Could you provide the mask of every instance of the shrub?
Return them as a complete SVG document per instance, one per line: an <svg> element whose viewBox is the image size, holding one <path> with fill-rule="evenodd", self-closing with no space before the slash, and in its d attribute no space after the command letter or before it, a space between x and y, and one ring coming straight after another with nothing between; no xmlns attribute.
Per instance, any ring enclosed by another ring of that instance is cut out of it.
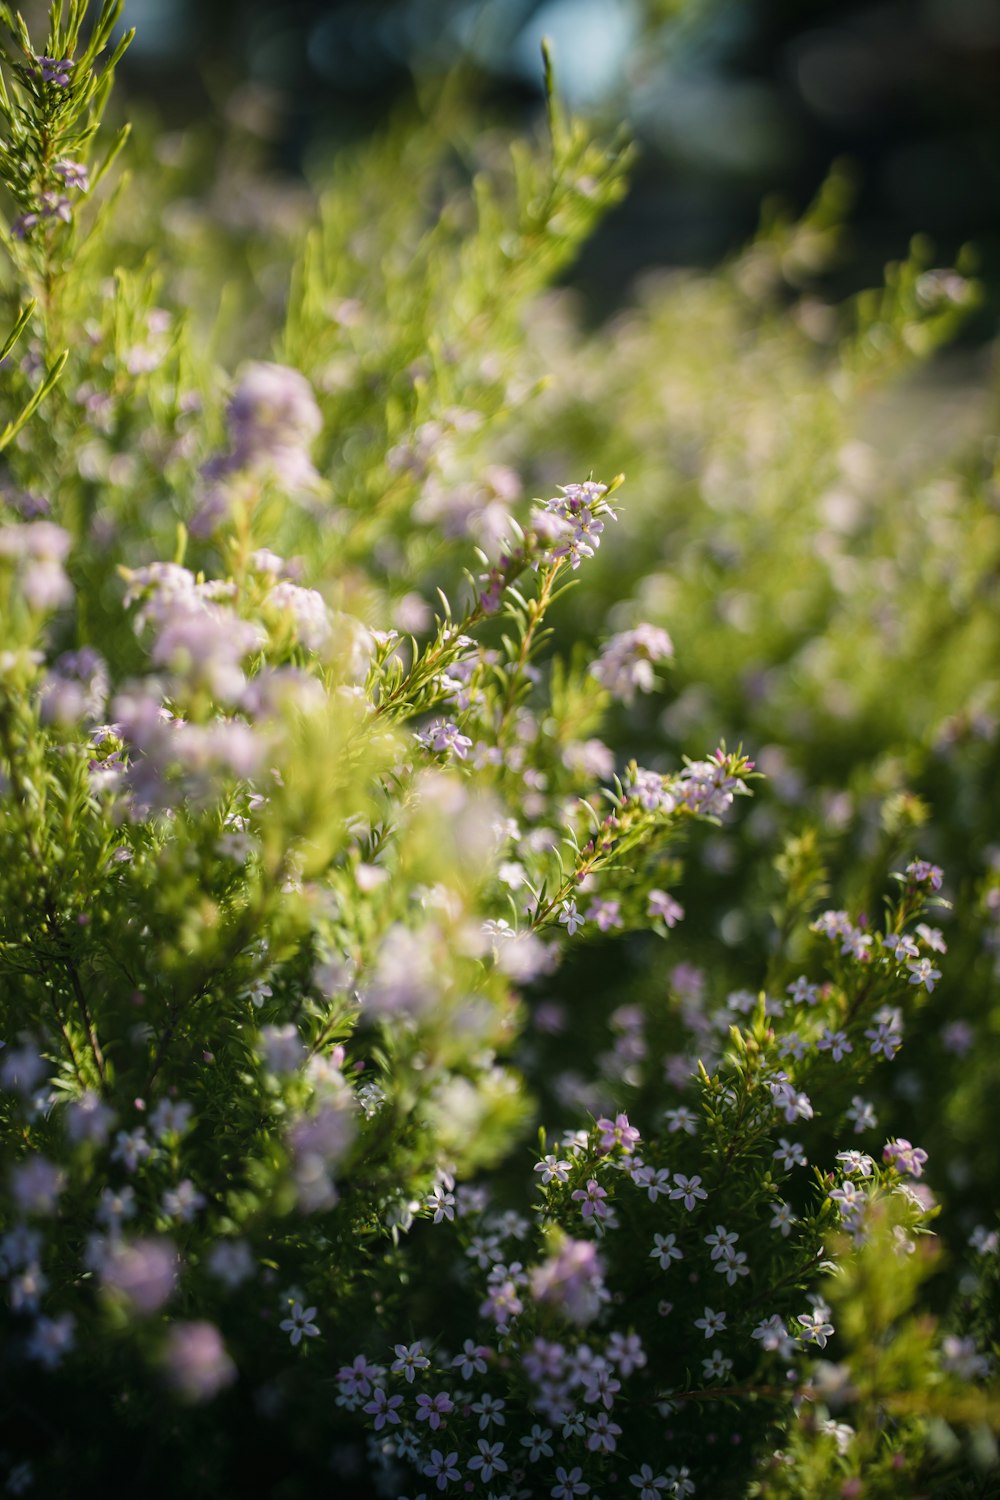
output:
<svg viewBox="0 0 1000 1500"><path fill-rule="evenodd" d="M997 737L992 715L996 530L991 449L912 480L901 499L851 434L856 404L955 328L976 286L915 259L848 311L781 295L836 232L836 181L802 225L770 224L747 254L714 276L660 283L615 327L584 335L545 291L623 187L629 152L564 117L550 89L547 137L508 147L445 99L438 115L340 161L303 234L300 214L220 219L194 148L136 143L137 177L116 175L126 132L102 125L116 62L120 3L53 5L44 46L8 10L0 156L6 197L0 554L0 896L4 1464L9 1493L80 1494L123 1479L142 1494L299 1496L337 1477L345 1493L596 1496L987 1494L996 1483L996 1275L989 1055L965 1056L992 1025L999 877L991 829ZM229 307L205 316L229 274Z"/></svg>

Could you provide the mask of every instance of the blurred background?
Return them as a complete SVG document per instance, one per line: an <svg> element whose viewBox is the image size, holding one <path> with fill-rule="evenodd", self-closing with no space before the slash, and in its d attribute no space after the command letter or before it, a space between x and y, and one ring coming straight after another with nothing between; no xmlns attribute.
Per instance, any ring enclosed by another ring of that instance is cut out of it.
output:
<svg viewBox="0 0 1000 1500"><path fill-rule="evenodd" d="M468 0L126 0L125 18L138 32L123 74L132 109L148 106L170 126L235 119L260 137L272 168L291 175L305 172L339 145L366 135L455 66L463 67L486 112L521 126L542 108L539 41L552 38L560 92L572 107L612 121L625 120L642 148L631 191L572 274L602 312L615 305L644 265L713 265L752 234L764 202L775 193L794 213L808 202L836 159L847 158L855 165L857 193L843 290L877 279L882 263L903 253L917 231L931 235L940 264L971 238L988 283L1000 268L1000 0Z"/></svg>

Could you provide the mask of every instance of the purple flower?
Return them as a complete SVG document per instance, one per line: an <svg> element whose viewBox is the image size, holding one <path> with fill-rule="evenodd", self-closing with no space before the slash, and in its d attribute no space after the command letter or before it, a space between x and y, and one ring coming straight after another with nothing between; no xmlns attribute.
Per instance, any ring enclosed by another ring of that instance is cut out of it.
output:
<svg viewBox="0 0 1000 1500"><path fill-rule="evenodd" d="M899 1137L896 1141L887 1143L883 1149L883 1159L886 1164L894 1166L901 1173L917 1178L922 1176L924 1166L928 1159L927 1152L921 1148L915 1147L906 1139Z"/></svg>
<svg viewBox="0 0 1000 1500"><path fill-rule="evenodd" d="M590 1487L582 1478L582 1470L578 1465L568 1471L562 1466L558 1466L555 1472L557 1483L550 1492L554 1500L573 1500L573 1497L589 1494Z"/></svg>
<svg viewBox="0 0 1000 1500"><path fill-rule="evenodd" d="M694 1210L696 1199L706 1200L708 1196L706 1190L701 1186L702 1178L698 1175L689 1178L683 1174L675 1173L674 1178L675 1186L671 1191L669 1196L673 1200L682 1199L686 1210L690 1212Z"/></svg>
<svg viewBox="0 0 1000 1500"><path fill-rule="evenodd" d="M582 1326L592 1321L609 1296L603 1282L603 1266L594 1246L586 1241L566 1239L552 1257L534 1270L531 1279L532 1294L537 1301L548 1303L560 1308L570 1321Z"/></svg>
<svg viewBox="0 0 1000 1500"><path fill-rule="evenodd" d="M567 560L573 570L578 568L582 559L594 556L604 529L604 517L614 519L614 509L603 499L607 487L591 482L561 488L561 494L547 501L542 509L537 508L531 513L532 531L530 541L536 552L555 560Z"/></svg>
<svg viewBox="0 0 1000 1500"><path fill-rule="evenodd" d="M511 1320L523 1311L523 1302L518 1294L517 1285L513 1280L508 1279L492 1282L487 1297L480 1306L480 1316L491 1318L497 1325L499 1331L504 1331Z"/></svg>
<svg viewBox="0 0 1000 1500"><path fill-rule="evenodd" d="M69 200L66 196L47 189L39 195L39 208L41 216L48 219L55 219L67 224L72 222L72 208Z"/></svg>
<svg viewBox="0 0 1000 1500"><path fill-rule="evenodd" d="M776 1106L783 1111L786 1122L791 1123L798 1118L813 1119L814 1111L810 1099L804 1092L797 1092L786 1076L782 1077L769 1083L769 1087ZM852 1050L848 1044L846 1050ZM835 1051L835 1059L839 1059Z"/></svg>
<svg viewBox="0 0 1000 1500"><path fill-rule="evenodd" d="M438 1430L444 1423L443 1419L455 1409L454 1403L447 1392L443 1391L434 1396L423 1394L418 1395L416 1399L416 1421L427 1421L431 1430Z"/></svg>
<svg viewBox="0 0 1000 1500"><path fill-rule="evenodd" d="M265 607L276 612L282 612L290 618L299 643L309 651L322 652L332 639L333 627L329 611L323 598L316 590L304 588L287 580L283 580L275 585L269 592L265 600Z"/></svg>
<svg viewBox="0 0 1000 1500"><path fill-rule="evenodd" d="M600 898L592 902L586 913L586 920L595 922L600 931L605 932L622 926L621 905L619 901Z"/></svg>
<svg viewBox="0 0 1000 1500"><path fill-rule="evenodd" d="M503 1414L506 1402L502 1399L493 1397L488 1393L484 1393L479 1402L471 1404L471 1410L479 1416L479 1430L486 1431L492 1425L506 1425L506 1420Z"/></svg>
<svg viewBox="0 0 1000 1500"><path fill-rule="evenodd" d="M632 1181L647 1192L648 1200L654 1204L660 1196L669 1196L670 1188L670 1171L666 1168L654 1169L650 1166L639 1163L637 1159L632 1165L632 1172L627 1171L630 1165L628 1161L619 1164L622 1170L631 1176Z"/></svg>
<svg viewBox="0 0 1000 1500"><path fill-rule="evenodd" d="M29 1099L42 1079L48 1074L49 1065L41 1056L37 1048L26 1034L22 1034L22 1047L5 1049L0 1066L0 1087L17 1092L25 1099Z"/></svg>
<svg viewBox="0 0 1000 1500"><path fill-rule="evenodd" d="M308 380L297 370L271 363L257 362L246 366L228 407L226 417L232 448L232 463L235 468L270 468L281 481L290 487L312 483L318 477L309 457L309 449L322 427L322 417Z"/></svg>
<svg viewBox="0 0 1000 1500"><path fill-rule="evenodd" d="M577 1189L571 1195L573 1200L581 1202L581 1213L585 1221L592 1219L603 1219L607 1214L607 1209L603 1201L607 1196L606 1190L597 1183L596 1179L589 1179L585 1189Z"/></svg>
<svg viewBox="0 0 1000 1500"><path fill-rule="evenodd" d="M733 1251L739 1237L737 1233L727 1231L723 1225L716 1225L714 1232L704 1237L704 1242L711 1247L711 1261L726 1259Z"/></svg>
<svg viewBox="0 0 1000 1500"><path fill-rule="evenodd" d="M975 1033L971 1025L963 1019L960 1018L946 1024L941 1031L941 1039L942 1045L947 1052L959 1057L965 1056L973 1047L975 1040Z"/></svg>
<svg viewBox="0 0 1000 1500"><path fill-rule="evenodd" d="M664 1236L658 1233L654 1235L654 1247L649 1256L657 1260L661 1269L669 1269L672 1261L684 1259L683 1252L676 1246L676 1235L672 1233Z"/></svg>
<svg viewBox="0 0 1000 1500"><path fill-rule="evenodd" d="M64 1355L74 1348L76 1321L72 1314L66 1313L56 1318L41 1316L37 1319L27 1345L28 1356L48 1369L54 1369L60 1364Z"/></svg>
<svg viewBox="0 0 1000 1500"><path fill-rule="evenodd" d="M717 1332L725 1331L727 1315L725 1312L717 1312L706 1306L702 1318L695 1320L694 1326L702 1330L706 1339L711 1339Z"/></svg>
<svg viewBox="0 0 1000 1500"><path fill-rule="evenodd" d="M978 1354L974 1337L960 1337L956 1335L946 1335L942 1341L942 1368L966 1381L980 1381L988 1378L992 1371L992 1361L989 1356Z"/></svg>
<svg viewBox="0 0 1000 1500"><path fill-rule="evenodd" d="M165 1365L168 1380L177 1395L188 1402L199 1403L208 1401L236 1379L236 1367L227 1352L219 1330L213 1323L205 1321L175 1323L168 1332Z"/></svg>
<svg viewBox="0 0 1000 1500"><path fill-rule="evenodd" d="M567 933L571 938L585 923L585 918L578 913L575 901L564 900L558 921L566 927Z"/></svg>
<svg viewBox="0 0 1000 1500"><path fill-rule="evenodd" d="M507 1473L508 1466L501 1456L505 1447L502 1442L490 1444L487 1439L479 1438L477 1445L480 1452L469 1461L468 1468L472 1471L480 1470L480 1476L484 1482L488 1482L495 1473Z"/></svg>
<svg viewBox="0 0 1000 1500"><path fill-rule="evenodd" d="M169 1239L140 1239L132 1242L111 1245L99 1268L104 1286L121 1295L135 1312L146 1316L155 1312L171 1297L176 1285L179 1260L174 1244Z"/></svg>
<svg viewBox="0 0 1000 1500"><path fill-rule="evenodd" d="M75 65L71 58L58 59L47 56L41 56L36 59L39 65L43 82L55 84L60 87L66 87L70 80L70 71Z"/></svg>
<svg viewBox="0 0 1000 1500"><path fill-rule="evenodd" d="M864 1204L864 1195L852 1181L846 1180L838 1187L831 1190L827 1195L830 1201L836 1204L842 1216L846 1219L851 1220L860 1212Z"/></svg>
<svg viewBox="0 0 1000 1500"><path fill-rule="evenodd" d="M803 1148L799 1143L790 1143L784 1138L779 1138L779 1146L772 1154L782 1168L788 1170L795 1166L806 1165L807 1161Z"/></svg>
<svg viewBox="0 0 1000 1500"><path fill-rule="evenodd" d="M662 811L668 813L675 809L678 802L672 791L673 784L669 779L656 772L637 767L629 788L629 796L635 798L643 809L648 812Z"/></svg>
<svg viewBox="0 0 1000 1500"><path fill-rule="evenodd" d="M551 1457L553 1452L548 1440L552 1437L552 1430L548 1428L543 1428L537 1423L532 1426L529 1435L520 1439L521 1445L528 1449L528 1459L532 1462L538 1462L541 1457Z"/></svg>
<svg viewBox="0 0 1000 1500"><path fill-rule="evenodd" d="M918 859L911 862L906 869L906 874L914 884L929 884L932 890L937 891L941 889L943 881L943 872L941 868L922 859Z"/></svg>
<svg viewBox="0 0 1000 1500"><path fill-rule="evenodd" d="M393 1373L402 1374L407 1381L412 1384L418 1371L422 1372L430 1367L430 1361L424 1353L422 1341L417 1341L408 1346L401 1343L396 1345L394 1351L397 1356L390 1367Z"/></svg>
<svg viewBox="0 0 1000 1500"><path fill-rule="evenodd" d="M893 957L900 961L906 958L916 958L919 952L917 944L910 935L902 933L888 933L882 935L880 939L882 945L891 952Z"/></svg>
<svg viewBox="0 0 1000 1500"><path fill-rule="evenodd" d="M66 653L59 657L52 670L43 680L40 693L40 709L43 722L67 726L85 719L97 722L104 714L109 686L109 676L105 662L98 652L87 646L76 652Z"/></svg>
<svg viewBox="0 0 1000 1500"><path fill-rule="evenodd" d="M473 1373L484 1374L487 1367L484 1359L492 1352L487 1346L476 1345L471 1339L466 1339L463 1346L463 1352L453 1357L451 1363L453 1368L458 1368L463 1380L471 1379Z"/></svg>
<svg viewBox="0 0 1000 1500"><path fill-rule="evenodd" d="M433 927L417 932L398 923L389 928L378 951L372 975L362 995L363 1004L370 1013L377 1016L392 1016L400 1014L419 1015L429 1012L439 998L439 971L435 956L437 932Z"/></svg>
<svg viewBox="0 0 1000 1500"><path fill-rule="evenodd" d="M846 1112L846 1116L854 1125L855 1133L863 1133L864 1130L877 1128L877 1120L873 1106L860 1096L852 1096L851 1106Z"/></svg>
<svg viewBox="0 0 1000 1500"><path fill-rule="evenodd" d="M677 778L679 790L685 806L700 817L719 818L732 805L735 795L747 793L746 783L739 777L733 776L727 771L725 758L720 751L716 751L711 759L688 763Z"/></svg>
<svg viewBox="0 0 1000 1500"><path fill-rule="evenodd" d="M207 1201L204 1194L197 1190L190 1178L184 1178L175 1189L169 1189L163 1194L162 1205L163 1214L182 1223L190 1223Z"/></svg>
<svg viewBox="0 0 1000 1500"><path fill-rule="evenodd" d="M457 725L453 722L437 719L417 736L418 741L426 748L434 752L452 754L456 759L465 760L472 745L472 740L460 732Z"/></svg>
<svg viewBox="0 0 1000 1500"><path fill-rule="evenodd" d="M62 1170L44 1157L36 1154L20 1165L11 1170L11 1188L14 1199L21 1212L28 1214L47 1215L54 1212L64 1184L64 1174Z"/></svg>
<svg viewBox="0 0 1000 1500"><path fill-rule="evenodd" d="M54 164L53 170L62 180L67 188L74 189L84 193L88 192L90 184L88 168L84 164L68 159L63 159Z"/></svg>
<svg viewBox="0 0 1000 1500"><path fill-rule="evenodd" d="M606 1352L607 1359L617 1365L622 1375L628 1377L637 1369L646 1366L647 1358L642 1348L641 1340L638 1334L623 1335L614 1331L610 1336Z"/></svg>
<svg viewBox="0 0 1000 1500"><path fill-rule="evenodd" d="M834 1333L834 1326L824 1318L821 1311L801 1314L796 1320L800 1327L800 1338L806 1343L816 1344L821 1349L826 1347L828 1337Z"/></svg>
<svg viewBox="0 0 1000 1500"><path fill-rule="evenodd" d="M457 1452L442 1454L438 1449L431 1449L430 1462L423 1467L422 1472L425 1476L436 1479L437 1489L444 1491L450 1481L461 1479L460 1470L456 1467L458 1460Z"/></svg>
<svg viewBox="0 0 1000 1500"><path fill-rule="evenodd" d="M839 1062L845 1054L853 1052L853 1047L846 1034L843 1030L833 1031L826 1027L816 1045L818 1051L830 1051L834 1061Z"/></svg>
<svg viewBox="0 0 1000 1500"><path fill-rule="evenodd" d="M662 1493L667 1491L669 1483L668 1479L662 1475L655 1475L651 1466L647 1464L642 1464L638 1473L630 1476L629 1481L633 1486L640 1490L639 1500L661 1500Z"/></svg>
<svg viewBox="0 0 1000 1500"><path fill-rule="evenodd" d="M585 1444L590 1452L610 1453L615 1451L617 1446L616 1438L622 1433L622 1428L612 1420L608 1413L602 1412L595 1417L586 1419L586 1426L590 1430Z"/></svg>
<svg viewBox="0 0 1000 1500"><path fill-rule="evenodd" d="M857 1150L845 1150L837 1153L836 1158L845 1173L857 1173L866 1178L871 1176L874 1164L870 1156Z"/></svg>
<svg viewBox="0 0 1000 1500"><path fill-rule="evenodd" d="M795 1340L791 1338L785 1325L778 1315L774 1314L757 1325L750 1336L760 1341L762 1348L768 1352L777 1352L783 1360L793 1356L796 1347Z"/></svg>
<svg viewBox="0 0 1000 1500"><path fill-rule="evenodd" d="M568 743L562 753L562 760L567 769L574 773L589 779L608 780L613 776L615 767L615 756L613 751L599 739L592 738L583 742L575 741Z"/></svg>
<svg viewBox="0 0 1000 1500"><path fill-rule="evenodd" d="M41 1270L36 1262L25 1267L22 1273L11 1279L8 1291L8 1300L12 1311L26 1313L37 1312L42 1298L49 1288L49 1279Z"/></svg>
<svg viewBox="0 0 1000 1500"><path fill-rule="evenodd" d="M877 1056L881 1053L887 1061L891 1061L901 1047L903 1039L901 1011L892 1007L882 1007L874 1016L875 1026L866 1029L864 1034L871 1044L870 1049L871 1055Z"/></svg>
<svg viewBox="0 0 1000 1500"><path fill-rule="evenodd" d="M660 918L668 928L673 928L679 921L683 920L685 914L684 909L676 900L667 893L657 889L649 891L647 911L651 918Z"/></svg>
<svg viewBox="0 0 1000 1500"><path fill-rule="evenodd" d="M933 950L942 953L947 953L947 945L940 929L933 928L924 923L918 923L915 930L921 941Z"/></svg>
<svg viewBox="0 0 1000 1500"><path fill-rule="evenodd" d="M637 691L650 694L655 686L654 664L672 659L674 652L672 641L665 631L653 625L642 624L636 628L613 636L603 647L599 658L590 668L591 674L619 701L628 704L633 702Z"/></svg>
<svg viewBox="0 0 1000 1500"><path fill-rule="evenodd" d="M46 613L73 600L73 589L62 565L70 546L69 533L47 520L0 527L0 558L9 558L17 564L20 587L29 608L40 613Z"/></svg>
<svg viewBox="0 0 1000 1500"><path fill-rule="evenodd" d="M373 1425L376 1432L380 1431L387 1425L399 1425L401 1420L396 1409L404 1403L401 1395L388 1396L384 1389L376 1387L371 1401L364 1406L363 1410L374 1418Z"/></svg>
<svg viewBox="0 0 1000 1500"><path fill-rule="evenodd" d="M602 1153L610 1152L616 1146L621 1146L624 1153L629 1154L641 1138L639 1130L630 1125L626 1114L620 1112L613 1121L605 1118L597 1119L596 1126L599 1133L598 1149Z"/></svg>
<svg viewBox="0 0 1000 1500"><path fill-rule="evenodd" d="M723 1259L718 1261L715 1266L716 1273L726 1276L728 1285L733 1286L739 1278L750 1274L750 1270L747 1264L747 1256L745 1252L731 1252Z"/></svg>
<svg viewBox="0 0 1000 1500"><path fill-rule="evenodd" d="M769 1228L778 1230L784 1239L790 1235L792 1223L798 1222L789 1204L780 1200L774 1207L773 1215L769 1223Z"/></svg>
<svg viewBox="0 0 1000 1500"><path fill-rule="evenodd" d="M135 1171L141 1161L150 1156L152 1150L143 1127L138 1127L132 1131L120 1131L116 1134L114 1146L111 1153L111 1159L122 1163L130 1174Z"/></svg>
<svg viewBox="0 0 1000 1500"><path fill-rule="evenodd" d="M104 1146L115 1121L114 1111L102 1102L98 1094L92 1090L88 1090L78 1100L72 1101L66 1108L66 1133L71 1142L77 1144L87 1141Z"/></svg>
<svg viewBox="0 0 1000 1500"><path fill-rule="evenodd" d="M833 939L843 935L851 929L852 925L845 911L837 910L826 910L815 921L810 924L810 930Z"/></svg>
<svg viewBox="0 0 1000 1500"><path fill-rule="evenodd" d="M258 1050L268 1071L277 1076L294 1074L305 1063L307 1056L306 1049L297 1027L292 1022L281 1026L265 1026L259 1035Z"/></svg>
<svg viewBox="0 0 1000 1500"><path fill-rule="evenodd" d="M926 957L906 963L910 973L909 984L914 985L921 985L929 992L933 992L937 980L941 978L941 972L932 966L931 960Z"/></svg>
<svg viewBox="0 0 1000 1500"><path fill-rule="evenodd" d="M154 664L167 668L179 678L188 691L196 692L202 687L220 703L236 704L247 683L240 663L264 645L265 635L260 626L237 617L229 610L197 600L193 607L184 600L160 618L151 653Z"/></svg>
<svg viewBox="0 0 1000 1500"><path fill-rule="evenodd" d="M255 1271L255 1261L249 1245L242 1239L221 1239L213 1246L207 1258L207 1267L210 1273L230 1289L236 1288L251 1277Z"/></svg>
<svg viewBox="0 0 1000 1500"><path fill-rule="evenodd" d="M849 925L842 935L842 941L840 951L842 955L849 955L863 962L869 961L874 940L872 936L864 932L860 928Z"/></svg>

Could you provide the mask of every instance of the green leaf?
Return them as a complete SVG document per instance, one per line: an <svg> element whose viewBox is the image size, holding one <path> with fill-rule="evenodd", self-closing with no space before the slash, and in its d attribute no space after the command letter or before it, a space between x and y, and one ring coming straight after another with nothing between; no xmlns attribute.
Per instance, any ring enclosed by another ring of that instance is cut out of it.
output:
<svg viewBox="0 0 1000 1500"><path fill-rule="evenodd" d="M69 356L69 351L64 351L46 373L45 379L18 416L12 420L0 434L0 452L4 449L22 429L44 399L58 382Z"/></svg>
<svg viewBox="0 0 1000 1500"><path fill-rule="evenodd" d="M127 141L131 133L131 124L126 124L121 127L112 141L101 163L91 177L91 192L99 184L110 168Z"/></svg>
<svg viewBox="0 0 1000 1500"><path fill-rule="evenodd" d="M12 331L0 351L0 363L4 360L14 347L17 341L30 319L36 307L36 302L32 299L22 310Z"/></svg>

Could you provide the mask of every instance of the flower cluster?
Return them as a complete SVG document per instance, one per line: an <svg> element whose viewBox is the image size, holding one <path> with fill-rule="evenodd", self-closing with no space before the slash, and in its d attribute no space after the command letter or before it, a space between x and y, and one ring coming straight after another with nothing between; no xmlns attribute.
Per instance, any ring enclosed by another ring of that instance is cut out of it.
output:
<svg viewBox="0 0 1000 1500"><path fill-rule="evenodd" d="M603 647L599 658L591 667L592 674L615 698L627 704L633 703L637 691L650 694L655 686L654 664L673 659L673 645L667 632L660 627L644 624L636 628L614 636Z"/></svg>

